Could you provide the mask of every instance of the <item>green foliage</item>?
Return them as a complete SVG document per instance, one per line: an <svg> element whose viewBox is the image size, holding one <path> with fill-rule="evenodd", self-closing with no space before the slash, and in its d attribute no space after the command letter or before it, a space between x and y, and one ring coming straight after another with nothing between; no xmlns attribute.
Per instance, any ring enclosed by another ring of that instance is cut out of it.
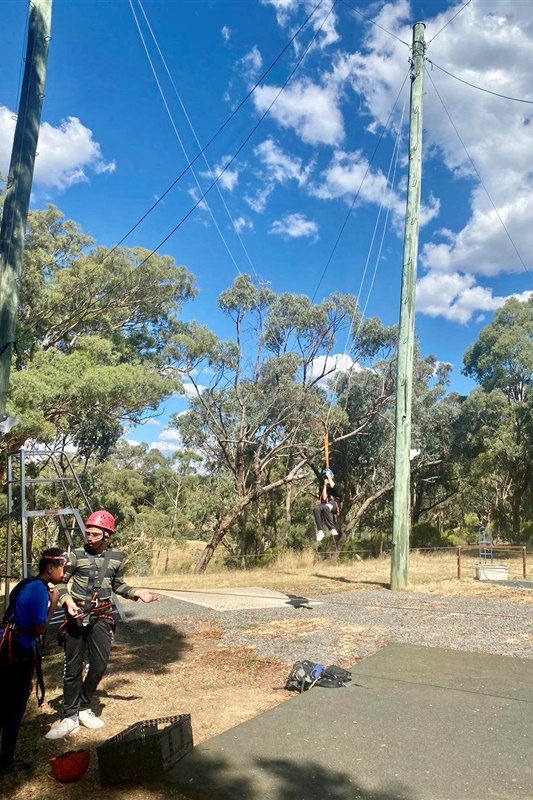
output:
<svg viewBox="0 0 533 800"><path fill-rule="evenodd" d="M93 246L93 241L83 233L77 224L68 220L53 206L29 213L20 290L16 343L8 406L9 414L22 420L2 442L3 451L16 449L28 438L49 442L59 438L72 441L87 458L95 452L103 459L120 436L126 423L137 422L156 408L162 399L181 387L178 373L165 371L164 349L174 334L182 304L196 295L193 278L184 267L178 267L169 256L151 255L141 248L118 248L114 250Z"/></svg>

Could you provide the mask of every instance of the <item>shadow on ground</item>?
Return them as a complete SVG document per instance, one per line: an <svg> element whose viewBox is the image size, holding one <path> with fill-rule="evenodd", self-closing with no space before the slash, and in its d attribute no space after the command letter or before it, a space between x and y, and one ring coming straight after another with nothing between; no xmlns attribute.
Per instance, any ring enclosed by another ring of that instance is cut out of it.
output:
<svg viewBox="0 0 533 800"><path fill-rule="evenodd" d="M253 776L233 775L230 763L223 759L209 759L203 753L201 758L196 757L194 762L196 777L192 775L186 789L180 781L179 789L192 800L252 800L258 798L268 800L330 800L416 800L400 781L388 787L364 788L353 781L353 774L326 768L323 763L309 759L299 760L256 758ZM165 776L169 783L176 779L186 762L178 762ZM254 779L254 775L259 776L260 786Z"/></svg>
<svg viewBox="0 0 533 800"><path fill-rule="evenodd" d="M329 580L334 582L346 584L363 585L370 585L377 586L382 588L389 589L391 584L383 582L357 579L357 580L348 579L342 576L335 576L327 575L319 573L314 573L314 577L325 580Z"/></svg>

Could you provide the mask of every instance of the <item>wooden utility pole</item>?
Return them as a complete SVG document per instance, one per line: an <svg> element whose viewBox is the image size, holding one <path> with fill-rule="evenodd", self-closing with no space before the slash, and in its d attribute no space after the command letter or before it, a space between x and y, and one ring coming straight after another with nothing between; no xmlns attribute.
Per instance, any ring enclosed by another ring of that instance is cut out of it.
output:
<svg viewBox="0 0 533 800"><path fill-rule="evenodd" d="M408 580L408 566L410 523L410 474L411 418L415 317L415 305L421 186L422 137L423 64L425 48L423 23L416 23L413 29L409 146L408 185L403 254L397 369L395 424L395 444L393 532L390 587L394 590L406 588Z"/></svg>
<svg viewBox="0 0 533 800"><path fill-rule="evenodd" d="M26 224L30 198L44 92L51 27L52 0L30 0L28 37L24 73L6 190L0 233L0 424L5 422L11 362L15 343L19 290Z"/></svg>

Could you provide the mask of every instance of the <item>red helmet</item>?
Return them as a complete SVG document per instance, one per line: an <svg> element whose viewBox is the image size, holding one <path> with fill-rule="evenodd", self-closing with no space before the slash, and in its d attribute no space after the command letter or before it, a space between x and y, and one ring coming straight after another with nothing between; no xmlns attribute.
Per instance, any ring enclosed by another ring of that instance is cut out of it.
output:
<svg viewBox="0 0 533 800"><path fill-rule="evenodd" d="M115 520L113 516L110 512L103 510L99 510L92 513L85 522L85 526L88 527L93 526L101 528L108 533L111 534L115 532Z"/></svg>
<svg viewBox="0 0 533 800"><path fill-rule="evenodd" d="M90 750L81 750L75 751L69 751L59 756L50 758L49 761L51 768L53 777L58 781L62 783L70 783L78 780L86 773L90 760Z"/></svg>

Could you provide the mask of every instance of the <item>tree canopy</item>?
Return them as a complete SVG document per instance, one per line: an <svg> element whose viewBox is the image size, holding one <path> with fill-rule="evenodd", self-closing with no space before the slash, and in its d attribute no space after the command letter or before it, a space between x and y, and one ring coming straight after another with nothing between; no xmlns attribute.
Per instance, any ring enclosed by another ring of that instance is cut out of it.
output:
<svg viewBox="0 0 533 800"><path fill-rule="evenodd" d="M162 353L172 334L183 303L196 295L194 276L167 256L150 255L142 248L100 248L73 222L65 219L58 209L51 205L43 210L30 212L21 280L19 314L8 404L9 413L21 421L2 441L2 450L16 450L28 438L49 442L58 437L69 439L85 456L95 451L103 457L123 433L124 425L141 420L145 414L154 412L163 398L180 389L179 374L165 372Z"/></svg>

